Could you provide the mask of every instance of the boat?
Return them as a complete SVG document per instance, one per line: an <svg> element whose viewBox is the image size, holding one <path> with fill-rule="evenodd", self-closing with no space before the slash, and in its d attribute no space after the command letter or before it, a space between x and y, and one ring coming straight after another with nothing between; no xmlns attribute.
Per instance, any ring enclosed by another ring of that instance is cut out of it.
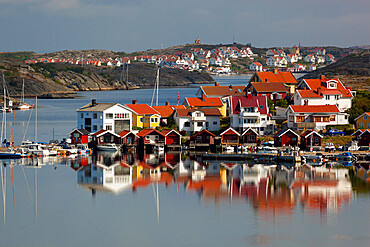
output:
<svg viewBox="0 0 370 247"><path fill-rule="evenodd" d="M320 155L304 155L302 161L305 164L313 166L319 166L323 165L324 160L322 156Z"/></svg>
<svg viewBox="0 0 370 247"><path fill-rule="evenodd" d="M9 149L5 151L0 152L0 159L17 159L22 158L22 157L21 153L16 152L13 148Z"/></svg>
<svg viewBox="0 0 370 247"><path fill-rule="evenodd" d="M97 149L100 151L109 151L113 152L118 151L118 149L116 145L112 143L107 143L109 144L103 144L97 145Z"/></svg>

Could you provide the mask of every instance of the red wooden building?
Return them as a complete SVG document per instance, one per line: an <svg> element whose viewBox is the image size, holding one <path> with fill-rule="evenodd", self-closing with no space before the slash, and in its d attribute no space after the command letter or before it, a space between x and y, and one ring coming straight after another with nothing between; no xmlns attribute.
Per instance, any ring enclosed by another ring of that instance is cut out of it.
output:
<svg viewBox="0 0 370 247"><path fill-rule="evenodd" d="M277 132L274 137L274 145L275 147L290 146L298 146L299 136L299 135L292 130L290 129L282 129Z"/></svg>
<svg viewBox="0 0 370 247"><path fill-rule="evenodd" d="M124 145L129 146L136 145L139 138L139 137L132 132L127 130L123 130L123 131L119 133L119 135L121 138L121 139L120 143Z"/></svg>
<svg viewBox="0 0 370 247"><path fill-rule="evenodd" d="M324 137L315 131L311 130L307 130L307 131L303 133L300 137L301 137L300 146L301 149L310 150L311 148L312 147L317 146L321 146L321 139Z"/></svg>
<svg viewBox="0 0 370 247"><path fill-rule="evenodd" d="M181 145L181 134L180 134L176 131L172 129L165 129L160 132L165 136L165 145Z"/></svg>
<svg viewBox="0 0 370 247"><path fill-rule="evenodd" d="M235 146L239 145L240 139L240 134L235 130L231 127L229 127L229 128L220 134L221 138L221 144L224 145Z"/></svg>
<svg viewBox="0 0 370 247"><path fill-rule="evenodd" d="M194 134L190 137L190 142L192 142L195 144L201 144L214 145L215 141L215 135L207 130L203 130L199 132Z"/></svg>
<svg viewBox="0 0 370 247"><path fill-rule="evenodd" d="M138 144L139 146L150 145L161 145L163 146L165 142L165 135L160 132L154 129L145 129L141 131L136 135L139 137Z"/></svg>
<svg viewBox="0 0 370 247"><path fill-rule="evenodd" d="M83 129L75 129L70 133L71 143L72 144L87 144L89 141L89 134L90 134L87 130Z"/></svg>
<svg viewBox="0 0 370 247"><path fill-rule="evenodd" d="M370 138L370 129L366 129L368 130L363 131L363 133L359 135L358 145L361 146L368 146L369 148Z"/></svg>
<svg viewBox="0 0 370 247"><path fill-rule="evenodd" d="M246 144L248 145L257 144L257 140L258 134L254 129L250 128L248 128L242 133L241 138L241 144Z"/></svg>
<svg viewBox="0 0 370 247"><path fill-rule="evenodd" d="M120 135L108 130L101 129L93 134L91 134L92 138L95 143L99 145L100 144L112 143L119 144L121 143L121 139Z"/></svg>

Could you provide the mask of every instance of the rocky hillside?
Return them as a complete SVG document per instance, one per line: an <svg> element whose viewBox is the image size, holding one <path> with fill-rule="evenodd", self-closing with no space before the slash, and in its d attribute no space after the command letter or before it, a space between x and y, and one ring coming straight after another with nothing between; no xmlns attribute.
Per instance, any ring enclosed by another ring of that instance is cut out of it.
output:
<svg viewBox="0 0 370 247"><path fill-rule="evenodd" d="M25 97L45 95L48 97L61 97L67 94L71 94L77 91L94 90L133 89L144 87L153 87L156 76L156 69L154 65L143 63L135 63L128 66L128 81L131 83L125 83L127 80L127 68L123 72L122 67L116 68L104 66L98 67L87 65L83 66L79 65L61 64L52 64L40 63L31 65L27 65L22 61L11 59L0 58L0 74L4 74L9 93L13 96L20 96L22 89L22 82L25 81ZM205 73L192 72L174 69L163 69L160 73L160 86L184 86L195 83L214 83L212 77ZM0 89L2 93L2 83L0 83Z"/></svg>
<svg viewBox="0 0 370 247"><path fill-rule="evenodd" d="M302 78L317 78L321 75L325 75L328 77L337 77L345 81L346 86L350 86L355 89L368 89L370 86L370 52L365 51L363 52L349 55L338 60L337 62L307 74Z"/></svg>

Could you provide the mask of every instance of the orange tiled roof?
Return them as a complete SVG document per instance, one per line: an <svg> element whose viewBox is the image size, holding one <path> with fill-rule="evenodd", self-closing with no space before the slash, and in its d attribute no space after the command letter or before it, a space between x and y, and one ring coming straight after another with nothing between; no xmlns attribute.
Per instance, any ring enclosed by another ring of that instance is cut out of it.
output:
<svg viewBox="0 0 370 247"><path fill-rule="evenodd" d="M251 82L251 86L259 93L268 92L288 92L288 90L284 85L282 82Z"/></svg>
<svg viewBox="0 0 370 247"><path fill-rule="evenodd" d="M220 98L214 97L207 97L203 99L202 98L194 97L186 97L185 99L190 107L219 107L223 106L223 104Z"/></svg>
<svg viewBox="0 0 370 247"><path fill-rule="evenodd" d="M243 91L245 88L245 86L204 86L200 86L201 90L208 96L223 96L240 95L244 95Z"/></svg>
<svg viewBox="0 0 370 247"><path fill-rule="evenodd" d="M178 115L183 117L190 116L190 112L191 113L195 111L200 111L204 112L204 115L207 116L223 116L217 108L200 108L198 109L177 109L176 111Z"/></svg>
<svg viewBox="0 0 370 247"><path fill-rule="evenodd" d="M320 87L322 88L322 92L330 90L331 89L327 89L323 84L322 86L322 82L332 81L336 81L337 83L337 89L335 89L342 93L342 97L353 97L353 96L349 89L344 87L342 83L341 83L339 79L333 78L335 79L304 79L303 81L306 83L310 90L316 90Z"/></svg>
<svg viewBox="0 0 370 247"><path fill-rule="evenodd" d="M150 106L146 104L126 104L126 106L133 110L135 112L139 115L152 114L160 114L159 112L154 109Z"/></svg>
<svg viewBox="0 0 370 247"><path fill-rule="evenodd" d="M151 132L155 132L160 135L164 136L162 133L154 129L145 129L141 130L138 134L137 132L137 136L143 137L151 133Z"/></svg>
<svg viewBox="0 0 370 247"><path fill-rule="evenodd" d="M267 79L267 82L281 82L291 84L297 84L297 81L291 72L287 72L285 71L283 72L277 72L277 74L276 74L272 72L256 72L261 82L266 82Z"/></svg>
<svg viewBox="0 0 370 247"><path fill-rule="evenodd" d="M166 105L164 106L155 106L151 107L154 108L161 116L162 117L166 118L170 116L170 114L171 116L174 110L171 105Z"/></svg>
<svg viewBox="0 0 370 247"><path fill-rule="evenodd" d="M323 112L331 113L340 112L337 106L335 105L290 105L290 106L293 111L293 112L312 113L325 113Z"/></svg>

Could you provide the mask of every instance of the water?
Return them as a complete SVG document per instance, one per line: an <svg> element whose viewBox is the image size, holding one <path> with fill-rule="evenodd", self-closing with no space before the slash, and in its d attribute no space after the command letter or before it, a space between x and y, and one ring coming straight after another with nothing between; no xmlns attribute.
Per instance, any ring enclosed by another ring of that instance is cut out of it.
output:
<svg viewBox="0 0 370 247"><path fill-rule="evenodd" d="M339 172L297 170L281 171L271 168L259 167L257 171L241 165L211 163L207 165L200 162L199 157L176 154L168 154L164 156L148 155L143 157L103 155L96 158L54 157L34 160L2 161L7 166L1 165L1 188L0 221L2 225L0 232L1 246L285 246L368 246L370 238L368 230L370 220L368 192L357 193L352 186L347 170ZM65 138L76 125L76 109L90 102L94 96L98 102L117 102L123 104L130 103L132 99L137 99L139 103L150 103L152 90L146 89L137 91L83 92L75 99L48 100L38 99L38 141L47 141L52 139L53 128L56 139ZM197 88L160 88L160 105L168 101L172 104L177 104L177 96L179 91L181 104L184 98L195 95ZM18 145L23 137L30 111L16 111L14 142ZM249 78L215 77L222 85L242 84ZM32 119L25 138L34 139L34 123ZM9 138L12 124L12 114L7 114L7 129ZM144 167L143 178L132 173L139 166ZM120 181L113 187L110 182L103 185L101 181ZM116 178L108 177L115 168ZM147 169L151 163L158 170ZM31 104L35 100L26 100Z"/></svg>

